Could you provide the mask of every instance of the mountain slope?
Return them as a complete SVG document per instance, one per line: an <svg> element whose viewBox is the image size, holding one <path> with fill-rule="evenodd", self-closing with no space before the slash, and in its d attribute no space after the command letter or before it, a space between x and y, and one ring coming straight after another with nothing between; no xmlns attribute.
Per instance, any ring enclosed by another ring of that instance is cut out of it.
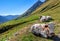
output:
<svg viewBox="0 0 60 41"><path fill-rule="evenodd" d="M31 13L32 14L27 17L24 17L20 19L19 18L15 20L10 21L0 25L1 28L6 28L4 27L13 28L8 30L2 34L1 33L2 38L1 36L0 40L5 41L3 40L9 39L6 37L13 37L11 36L15 34L12 34L24 28L25 27L30 27L32 24L40 22L39 21L39 16L43 15L47 15L52 16L52 19L53 17L54 21L52 21L56 23L55 29L55 33L58 34L60 31L60 24L59 26L60 22L60 17L59 19L60 15L60 0L56 1L58 0L49 0L47 1L39 7L33 12ZM20 34L15 37L12 38L12 40L19 41L53 41L55 40L49 39L47 39L39 37L34 36L33 34L29 32L29 29L21 35ZM23 32L25 29L22 31Z"/></svg>
<svg viewBox="0 0 60 41"><path fill-rule="evenodd" d="M45 2L37 1L37 2L33 4L33 6L29 8L26 12L22 14L19 18L21 18L29 15L41 5Z"/></svg>

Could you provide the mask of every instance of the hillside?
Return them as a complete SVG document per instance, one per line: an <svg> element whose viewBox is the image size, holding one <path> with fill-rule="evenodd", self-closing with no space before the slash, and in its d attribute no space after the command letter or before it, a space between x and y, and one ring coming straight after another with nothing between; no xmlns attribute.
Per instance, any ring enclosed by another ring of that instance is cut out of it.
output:
<svg viewBox="0 0 60 41"><path fill-rule="evenodd" d="M60 33L60 18L59 18L60 17L60 0L48 0L48 1L46 1L46 2L36 9L34 12L31 13L31 15L28 16L28 17L24 17L20 19L18 18L19 19L11 20L12 21L6 22L6 23L0 25L0 28L1 28L0 30L0 33L2 33L2 34L0 34L2 36L0 36L0 40L3 41L7 40L9 37L12 37L11 41L56 41L51 39L45 39L45 38L38 37L33 35L32 33L30 33L28 27L30 27L32 24L34 24L34 23L39 23L39 16L41 16L41 15L49 15L49 16L52 16L53 19L55 20L53 22L55 22L56 24L55 24L55 34L57 35L58 33ZM14 33L18 32L21 33L21 29L23 29L22 31L23 33L16 36L14 36ZM27 27L27 29L24 29L24 27ZM2 28L4 28L3 30ZM9 28L8 30L7 28ZM24 32L26 30L26 32ZM5 31L5 30L7 30ZM2 31L2 32L1 32ZM12 36L13 36L13 37Z"/></svg>

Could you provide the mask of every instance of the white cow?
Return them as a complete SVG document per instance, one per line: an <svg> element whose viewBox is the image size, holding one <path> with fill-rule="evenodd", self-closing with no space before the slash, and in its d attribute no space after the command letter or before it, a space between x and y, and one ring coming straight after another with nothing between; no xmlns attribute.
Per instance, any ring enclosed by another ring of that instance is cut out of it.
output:
<svg viewBox="0 0 60 41"><path fill-rule="evenodd" d="M32 33L38 35L42 35L44 37L48 37L45 30L44 32L43 29L46 24L34 24L33 26L32 24L31 31ZM50 32L49 37L53 36L50 34L52 33L53 35L54 31L54 24L52 23L48 23L49 29L49 34Z"/></svg>
<svg viewBox="0 0 60 41"><path fill-rule="evenodd" d="M47 21L51 20L53 18L50 16L40 16L40 21L44 22Z"/></svg>
<svg viewBox="0 0 60 41"><path fill-rule="evenodd" d="M46 16L41 16L40 19L40 21L44 22L45 20L46 22Z"/></svg>

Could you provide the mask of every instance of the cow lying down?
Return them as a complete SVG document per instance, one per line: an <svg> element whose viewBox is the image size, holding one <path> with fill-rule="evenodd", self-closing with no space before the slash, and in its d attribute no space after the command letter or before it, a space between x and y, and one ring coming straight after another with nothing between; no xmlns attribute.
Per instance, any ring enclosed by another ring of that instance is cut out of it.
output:
<svg viewBox="0 0 60 41"><path fill-rule="evenodd" d="M41 35L41 36L46 38L49 37L53 37L55 35L54 32L54 24L53 23L49 23L47 24L36 24L32 25L31 30L32 33L36 35Z"/></svg>
<svg viewBox="0 0 60 41"><path fill-rule="evenodd" d="M51 16L40 16L40 20L41 22L45 22L53 19L52 18Z"/></svg>

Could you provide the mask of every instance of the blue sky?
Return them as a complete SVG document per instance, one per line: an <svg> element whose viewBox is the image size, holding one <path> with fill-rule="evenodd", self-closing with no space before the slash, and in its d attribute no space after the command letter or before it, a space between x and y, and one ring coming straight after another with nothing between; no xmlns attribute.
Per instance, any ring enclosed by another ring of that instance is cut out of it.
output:
<svg viewBox="0 0 60 41"><path fill-rule="evenodd" d="M9 15L21 15L22 14L34 4L37 0L0 0L0 15L4 15L2 16ZM43 2L46 0L41 0Z"/></svg>

